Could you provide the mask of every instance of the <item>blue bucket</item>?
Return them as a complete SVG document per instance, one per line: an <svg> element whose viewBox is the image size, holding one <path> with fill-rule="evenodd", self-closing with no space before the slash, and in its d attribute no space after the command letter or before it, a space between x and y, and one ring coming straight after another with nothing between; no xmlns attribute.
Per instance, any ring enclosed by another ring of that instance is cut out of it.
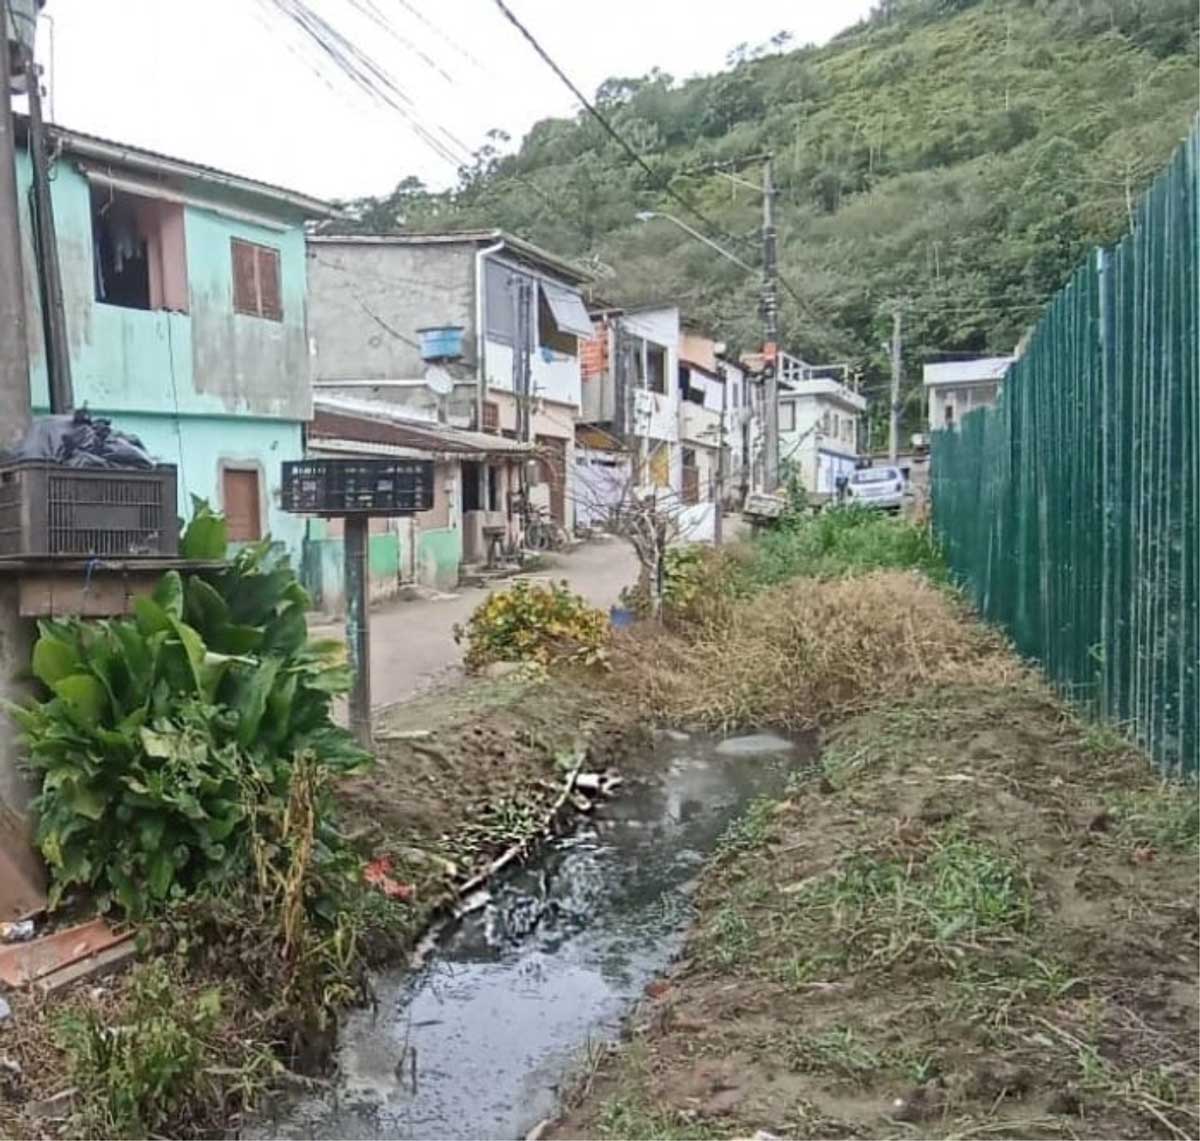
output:
<svg viewBox="0 0 1200 1141"><path fill-rule="evenodd" d="M611 624L614 629L623 629L631 627L634 623L636 619L634 612L628 609L616 606L610 607L610 620Z"/></svg>
<svg viewBox="0 0 1200 1141"><path fill-rule="evenodd" d="M423 360L430 361L461 358L462 354L464 328L460 326L439 326L421 328L417 330L420 340L420 349Z"/></svg>

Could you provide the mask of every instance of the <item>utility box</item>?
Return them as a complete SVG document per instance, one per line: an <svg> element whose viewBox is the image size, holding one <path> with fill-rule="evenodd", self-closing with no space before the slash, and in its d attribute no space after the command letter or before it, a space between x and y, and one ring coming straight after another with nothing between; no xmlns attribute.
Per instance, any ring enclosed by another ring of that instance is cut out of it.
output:
<svg viewBox="0 0 1200 1141"><path fill-rule="evenodd" d="M76 468L45 461L25 461L0 467L0 557L93 557L114 559L173 556L178 552L176 469L172 464L149 469Z"/></svg>

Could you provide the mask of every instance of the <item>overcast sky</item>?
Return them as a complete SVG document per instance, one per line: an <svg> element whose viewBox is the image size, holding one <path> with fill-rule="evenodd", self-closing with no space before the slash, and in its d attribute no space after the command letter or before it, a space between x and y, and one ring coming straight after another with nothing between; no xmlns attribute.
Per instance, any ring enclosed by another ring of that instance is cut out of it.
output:
<svg viewBox="0 0 1200 1141"><path fill-rule="evenodd" d="M53 118L67 126L329 198L386 192L411 173L438 188L455 181L455 162L480 145L488 129L501 128L517 139L541 118L572 114L575 100L490 0L306 0L311 8L376 60L396 86L401 112L383 105L358 89L268 0L47 0L37 51L47 71ZM609 75L641 75L656 66L678 78L720 70L730 49L740 42L761 43L780 30L792 31L796 43L824 40L867 12L871 0L701 0L509 0L510 6L573 80L589 95Z"/></svg>

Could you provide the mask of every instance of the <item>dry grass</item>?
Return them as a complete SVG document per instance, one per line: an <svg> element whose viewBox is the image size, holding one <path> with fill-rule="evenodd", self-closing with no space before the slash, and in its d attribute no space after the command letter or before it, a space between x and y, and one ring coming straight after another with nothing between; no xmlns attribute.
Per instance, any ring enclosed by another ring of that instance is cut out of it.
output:
<svg viewBox="0 0 1200 1141"><path fill-rule="evenodd" d="M613 651L614 671L624 691L639 694L650 716L724 730L747 725L800 729L845 716L879 700L900 697L945 681L974 681L986 684L1009 684L1023 673L999 636L972 621L954 597L913 572L881 571L852 578L793 581L730 609L723 621L690 631L672 633L655 627L639 628L619 639Z"/></svg>

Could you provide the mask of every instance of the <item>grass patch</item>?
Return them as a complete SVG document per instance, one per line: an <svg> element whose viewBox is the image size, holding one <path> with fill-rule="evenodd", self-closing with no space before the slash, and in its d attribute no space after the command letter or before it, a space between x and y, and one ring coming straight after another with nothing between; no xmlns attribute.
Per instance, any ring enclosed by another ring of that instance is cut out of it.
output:
<svg viewBox="0 0 1200 1141"><path fill-rule="evenodd" d="M690 1120L678 1111L653 1109L643 1098L636 1096L625 1096L611 1099L605 1103L600 1112L598 1122L599 1136L620 1141L633 1138L655 1141L703 1141L726 1136L727 1132L717 1126Z"/></svg>
<svg viewBox="0 0 1200 1141"><path fill-rule="evenodd" d="M717 843L716 850L717 854L730 854L760 847L769 837L778 802L768 797L760 797L751 802L746 811L729 825Z"/></svg>
<svg viewBox="0 0 1200 1141"><path fill-rule="evenodd" d="M857 853L849 858L833 876L821 877L803 887L793 898L807 928L818 927L840 942L847 967L887 966L917 948L934 949L946 956L951 945L975 942L992 934L1024 931L1032 919L1032 890L1027 875L1010 857L951 828L929 836L927 845L906 855Z"/></svg>
<svg viewBox="0 0 1200 1141"><path fill-rule="evenodd" d="M1195 783L1191 781L1162 783L1156 788L1122 793L1110 798L1109 807L1117 822L1117 836L1137 844L1148 845L1167 851L1196 851L1200 845L1200 797Z"/></svg>
<svg viewBox="0 0 1200 1141"><path fill-rule="evenodd" d="M224 1105L250 1102L278 1068L269 1051L242 1043L232 1034L221 991L217 987L195 992L171 974L161 960L139 967L130 979L126 1006L117 1015L81 997L59 1015L56 1038L65 1053L78 1107L70 1121L70 1136L136 1138L160 1135L203 1135L224 1123ZM215 1067L214 1057L227 1063L236 1060L236 1066ZM228 1079L237 1071L236 1084Z"/></svg>
<svg viewBox="0 0 1200 1141"><path fill-rule="evenodd" d="M864 508L851 506L826 511L814 517L790 518L785 526L766 532L751 543L738 564L740 571L735 580L743 595L779 584L796 577L824 578L887 569L917 569L936 582L948 582L947 565L929 530L902 519Z"/></svg>
<svg viewBox="0 0 1200 1141"><path fill-rule="evenodd" d="M754 955L759 943L759 932L736 905L730 903L718 909L699 935L698 945L703 961L717 970L728 971L745 963Z"/></svg>

